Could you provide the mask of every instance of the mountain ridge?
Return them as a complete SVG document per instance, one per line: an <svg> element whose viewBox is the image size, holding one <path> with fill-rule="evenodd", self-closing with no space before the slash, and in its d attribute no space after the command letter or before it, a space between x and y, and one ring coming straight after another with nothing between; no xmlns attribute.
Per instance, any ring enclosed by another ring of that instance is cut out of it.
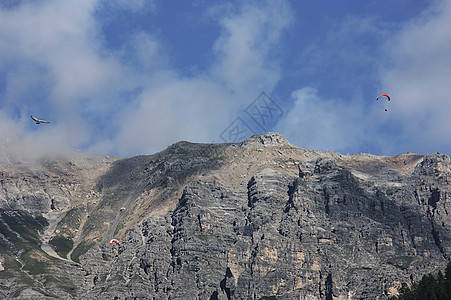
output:
<svg viewBox="0 0 451 300"><path fill-rule="evenodd" d="M240 143L220 144L177 143L156 154L129 158L89 156L81 153L57 160L44 159L34 164L20 163L1 164L0 177L0 238L9 246L1 248L0 296L26 299L30 296L72 298L123 298L140 297L146 299L258 299L265 296L274 296L283 299L376 298L385 299L394 294L402 281L409 282L446 264L451 254L450 219L448 215L451 171L449 156L436 153L425 155L407 153L395 156L378 156L367 154L342 154L335 152L302 149L291 144L280 134L269 133L254 136ZM15 225L25 217L36 229ZM118 247L107 242L113 237L122 242ZM49 255L48 246L58 255Z"/></svg>

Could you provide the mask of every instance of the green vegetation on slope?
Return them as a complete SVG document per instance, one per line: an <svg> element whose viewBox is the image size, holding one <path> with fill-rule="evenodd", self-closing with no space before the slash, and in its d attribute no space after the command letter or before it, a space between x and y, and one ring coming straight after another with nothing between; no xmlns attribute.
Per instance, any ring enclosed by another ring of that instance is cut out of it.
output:
<svg viewBox="0 0 451 300"><path fill-rule="evenodd" d="M79 259L79 257L87 252L91 247L95 245L95 242L91 241L83 241L75 248L71 255L72 260L78 263L80 262Z"/></svg>
<svg viewBox="0 0 451 300"><path fill-rule="evenodd" d="M10 250L11 244L18 250L20 249L27 248L31 246L36 247L40 245L39 232L44 230L44 229L48 224L47 220L41 216L33 216L25 212L9 210L0 210L0 233L11 243L9 247L5 243L1 243L1 248L5 250Z"/></svg>
<svg viewBox="0 0 451 300"><path fill-rule="evenodd" d="M391 298L393 300L426 300L430 299L439 300L446 300L451 299L451 262L449 262L447 266L445 272L445 276L440 270L436 276L430 274L424 275L421 280L417 283L413 283L411 287L409 288L406 283L403 283L398 295Z"/></svg>
<svg viewBox="0 0 451 300"><path fill-rule="evenodd" d="M52 247L56 251L58 255L64 258L68 258L67 257L68 252L72 249L74 243L73 240L62 236L54 236L49 242L49 243Z"/></svg>

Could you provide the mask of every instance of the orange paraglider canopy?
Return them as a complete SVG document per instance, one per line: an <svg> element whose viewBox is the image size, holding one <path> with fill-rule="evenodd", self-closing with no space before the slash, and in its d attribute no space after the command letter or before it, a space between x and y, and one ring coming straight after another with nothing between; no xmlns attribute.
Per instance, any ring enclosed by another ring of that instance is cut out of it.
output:
<svg viewBox="0 0 451 300"><path fill-rule="evenodd" d="M382 94L378 96L377 99L377 101L380 97L384 96L388 98L388 100L389 102L391 98L390 97L388 94Z"/></svg>

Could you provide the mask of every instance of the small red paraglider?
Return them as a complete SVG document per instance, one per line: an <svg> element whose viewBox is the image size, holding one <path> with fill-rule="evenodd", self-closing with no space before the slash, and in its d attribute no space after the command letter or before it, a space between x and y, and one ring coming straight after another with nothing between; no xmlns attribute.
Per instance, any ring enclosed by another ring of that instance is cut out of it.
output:
<svg viewBox="0 0 451 300"><path fill-rule="evenodd" d="M389 95L387 94L382 94L378 96L377 99L378 101L380 97L384 96L388 98L388 101L392 100L391 99Z"/></svg>
<svg viewBox="0 0 451 300"><path fill-rule="evenodd" d="M388 101L392 100L391 99L389 95L387 94L382 94L378 96L376 100L379 100L380 97L387 97ZM387 111L387 108L385 108L385 111Z"/></svg>
<svg viewBox="0 0 451 300"><path fill-rule="evenodd" d="M113 239L109 240L110 245L111 244L114 243L116 243L119 247L120 245L119 241L115 239Z"/></svg>

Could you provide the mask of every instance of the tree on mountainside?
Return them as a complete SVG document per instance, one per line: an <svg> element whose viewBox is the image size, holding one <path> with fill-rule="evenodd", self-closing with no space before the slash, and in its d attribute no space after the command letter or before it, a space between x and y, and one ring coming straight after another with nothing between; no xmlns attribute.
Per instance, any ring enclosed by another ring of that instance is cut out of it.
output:
<svg viewBox="0 0 451 300"><path fill-rule="evenodd" d="M449 262L445 270L445 276L440 270L436 276L430 274L424 275L421 280L417 283L413 283L410 288L406 283L403 283L399 291L399 295L391 298L393 300L447 300L451 299L451 262Z"/></svg>

